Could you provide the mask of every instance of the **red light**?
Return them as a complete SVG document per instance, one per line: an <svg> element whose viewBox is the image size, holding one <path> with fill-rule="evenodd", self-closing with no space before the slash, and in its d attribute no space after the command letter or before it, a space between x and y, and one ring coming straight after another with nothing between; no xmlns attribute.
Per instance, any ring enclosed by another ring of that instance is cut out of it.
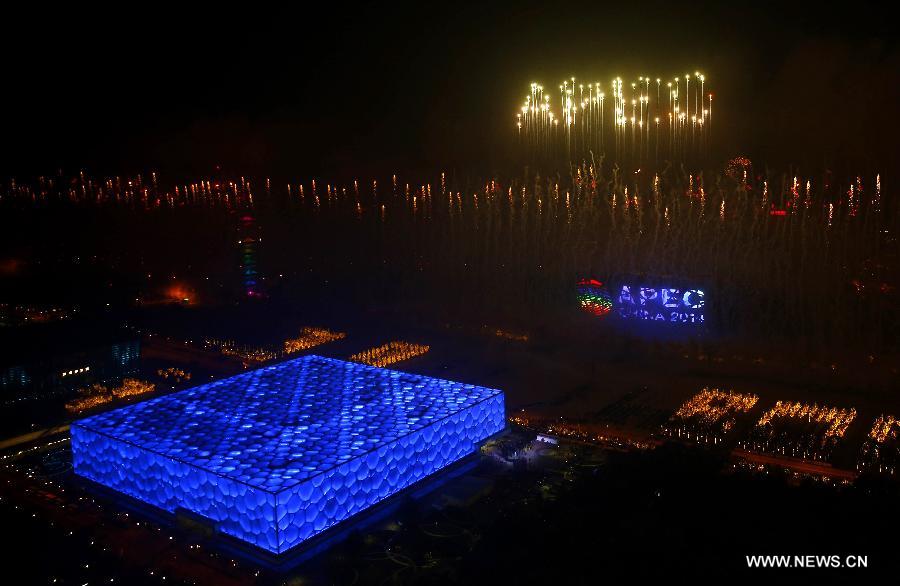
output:
<svg viewBox="0 0 900 586"><path fill-rule="evenodd" d="M600 287L603 286L603 283L595 279L581 279L577 284L581 286L582 285L588 285Z"/></svg>

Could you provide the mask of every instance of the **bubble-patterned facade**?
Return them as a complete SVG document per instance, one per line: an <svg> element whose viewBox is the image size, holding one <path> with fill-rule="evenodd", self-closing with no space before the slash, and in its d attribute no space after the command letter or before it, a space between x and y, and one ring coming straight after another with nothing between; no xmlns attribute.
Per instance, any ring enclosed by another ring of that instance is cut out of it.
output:
<svg viewBox="0 0 900 586"><path fill-rule="evenodd" d="M501 391L315 356L306 356L79 420L71 426L73 458L76 474L170 512L183 509L210 519L220 531L274 553L282 553L477 450L479 443L505 427L504 398Z"/></svg>

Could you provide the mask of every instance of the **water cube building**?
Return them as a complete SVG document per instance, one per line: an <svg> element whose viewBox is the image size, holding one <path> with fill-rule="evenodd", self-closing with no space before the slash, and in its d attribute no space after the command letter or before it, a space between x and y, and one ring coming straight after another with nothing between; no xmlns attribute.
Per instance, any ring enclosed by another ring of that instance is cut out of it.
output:
<svg viewBox="0 0 900 586"><path fill-rule="evenodd" d="M306 356L85 418L71 424L71 436L75 474L171 513L186 511L209 520L220 532L279 555L476 451L481 442L505 428L504 397L502 391L315 356Z"/></svg>

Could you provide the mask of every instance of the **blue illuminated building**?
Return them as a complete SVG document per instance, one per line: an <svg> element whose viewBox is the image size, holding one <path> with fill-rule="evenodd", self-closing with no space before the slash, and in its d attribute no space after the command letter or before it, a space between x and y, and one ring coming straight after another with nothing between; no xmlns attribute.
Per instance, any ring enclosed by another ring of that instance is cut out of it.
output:
<svg viewBox="0 0 900 586"><path fill-rule="evenodd" d="M222 532L276 554L284 552L476 451L480 442L505 428L504 397L501 391L315 356L306 356L86 418L71 425L74 468L78 475L172 513L182 510L207 518Z"/></svg>
<svg viewBox="0 0 900 586"><path fill-rule="evenodd" d="M702 324L705 320L705 293L699 289L659 288L655 287L635 287L625 284L621 289L615 303L618 314L626 318L634 318L644 320L684 324Z"/></svg>

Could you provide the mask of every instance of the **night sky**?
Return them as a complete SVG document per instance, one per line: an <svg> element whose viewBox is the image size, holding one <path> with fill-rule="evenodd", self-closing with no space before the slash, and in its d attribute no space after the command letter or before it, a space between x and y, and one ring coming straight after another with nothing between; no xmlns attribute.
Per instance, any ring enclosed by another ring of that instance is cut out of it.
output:
<svg viewBox="0 0 900 586"><path fill-rule="evenodd" d="M208 12L152 8L134 13L66 9L7 16L1 41L3 69L2 178L84 168L101 175L159 170L170 177L208 175L219 164L224 173L296 178L366 176L449 169L475 174L517 168L513 155L515 112L532 80L554 87L567 76L606 83L617 74L629 81L641 75L664 78L703 70L714 93L716 156L721 160L741 153L777 169L796 163L814 172L826 167L859 172L897 168L900 90L900 52L890 16L872 3L854 2L833 13L828 4L782 6L736 2L701 5L644 2L626 6L595 2L490 4L436 3L417 7L383 3L354 8L337 2L288 10L218 7Z"/></svg>

